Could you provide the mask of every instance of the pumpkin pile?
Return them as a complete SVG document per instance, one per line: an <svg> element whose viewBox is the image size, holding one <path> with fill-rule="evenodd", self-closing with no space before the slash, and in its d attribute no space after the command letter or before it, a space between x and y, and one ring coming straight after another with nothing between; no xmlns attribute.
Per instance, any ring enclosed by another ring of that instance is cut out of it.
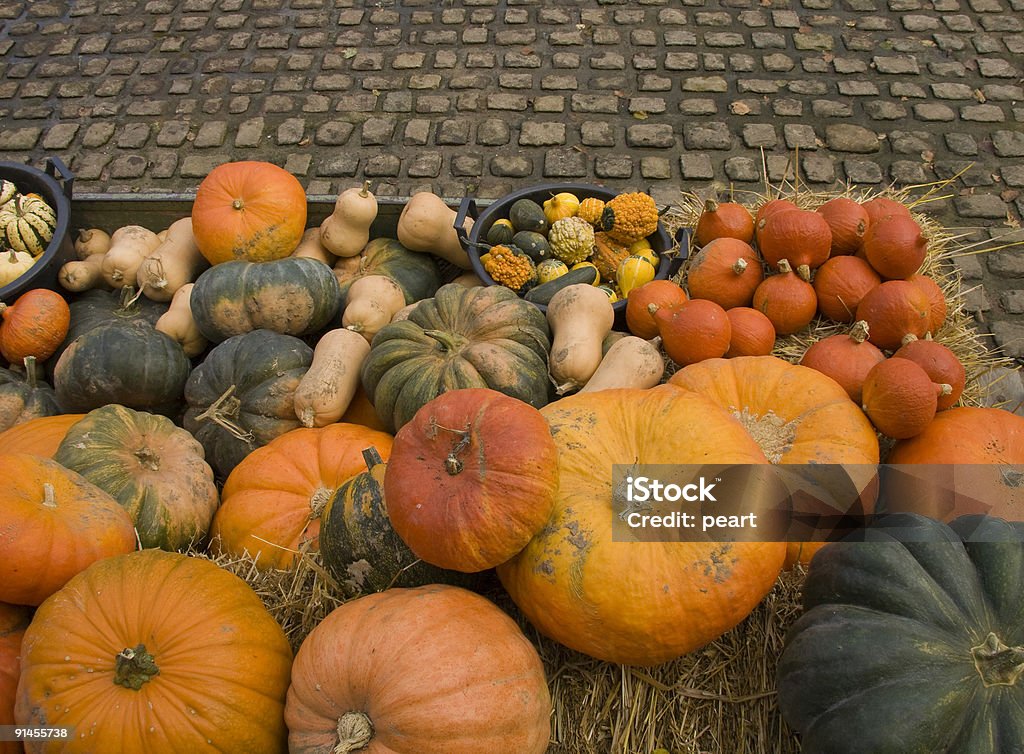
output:
<svg viewBox="0 0 1024 754"><path fill-rule="evenodd" d="M15 281L31 268L42 255L51 241L57 222L56 212L43 197L34 193L22 193L13 181L0 178L0 288Z"/></svg>

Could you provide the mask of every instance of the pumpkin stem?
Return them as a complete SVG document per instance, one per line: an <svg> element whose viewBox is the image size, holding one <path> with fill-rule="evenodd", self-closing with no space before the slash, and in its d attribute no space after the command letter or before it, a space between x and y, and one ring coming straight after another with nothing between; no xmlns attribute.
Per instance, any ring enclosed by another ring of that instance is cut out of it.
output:
<svg viewBox="0 0 1024 754"><path fill-rule="evenodd" d="M153 656L148 653L144 644L140 644L133 648L124 648L116 657L113 683L137 691L144 684L160 673Z"/></svg>
<svg viewBox="0 0 1024 754"><path fill-rule="evenodd" d="M336 491L325 487L319 487L313 494L310 499L310 513L308 517L309 521L320 519L324 510Z"/></svg>
<svg viewBox="0 0 1024 754"><path fill-rule="evenodd" d="M793 271L792 267L788 259L781 259L778 263L777 267L780 273L785 274L792 273Z"/></svg>
<svg viewBox="0 0 1024 754"><path fill-rule="evenodd" d="M240 210L244 209L244 203L241 198L237 198L232 201L232 208L236 210Z"/></svg>
<svg viewBox="0 0 1024 754"><path fill-rule="evenodd" d="M378 450L375 446L371 446L364 449L361 454L367 467L367 470L371 471L374 467L383 463L383 460Z"/></svg>
<svg viewBox="0 0 1024 754"><path fill-rule="evenodd" d="M435 417L431 417L430 432L429 437L436 437L438 429L453 433L459 436L458 441L454 444L445 460L445 467L446 471L449 475L454 476L462 472L464 468L464 464L457 456L467 448L470 442L471 437L469 429L470 425L467 423L465 429L461 430L445 427L437 422Z"/></svg>
<svg viewBox="0 0 1024 754"><path fill-rule="evenodd" d="M800 278L807 282L811 282L811 268L807 265L799 265L797 268L797 273Z"/></svg>
<svg viewBox="0 0 1024 754"><path fill-rule="evenodd" d="M143 468L152 471L158 471L160 468L160 460L159 455L146 445L133 453L135 457Z"/></svg>
<svg viewBox="0 0 1024 754"><path fill-rule="evenodd" d="M705 201L704 207L704 211L708 213L713 213L717 211L719 206L717 201L710 198Z"/></svg>
<svg viewBox="0 0 1024 754"><path fill-rule="evenodd" d="M986 687L997 685L1014 685L1024 670L1024 647L1007 647L995 634L990 632L986 638L984 643L971 649L976 669Z"/></svg>
<svg viewBox="0 0 1024 754"><path fill-rule="evenodd" d="M453 334L442 330L425 330L424 334L438 342L442 349L448 352L453 352L459 349L465 343L464 339L459 336Z"/></svg>
<svg viewBox="0 0 1024 754"><path fill-rule="evenodd" d="M0 317L6 317L6 313L10 307L6 304L0 301Z"/></svg>
<svg viewBox="0 0 1024 754"><path fill-rule="evenodd" d="M903 337L901 341L901 345L906 345L911 342L917 341L919 338L912 333L908 333Z"/></svg>
<svg viewBox="0 0 1024 754"><path fill-rule="evenodd" d="M209 420L220 426L238 439L247 442L251 442L255 439L253 433L245 430L232 419L237 417L241 402L238 398L233 395L237 385L232 385L205 410L195 417L195 421Z"/></svg>
<svg viewBox="0 0 1024 754"><path fill-rule="evenodd" d="M869 337L869 326L867 321L859 320L852 325L849 335L851 339L858 344L864 343Z"/></svg>
<svg viewBox="0 0 1024 754"><path fill-rule="evenodd" d="M339 719L337 728L338 738L338 743L333 750L333 754L348 754L364 748L370 741L374 734L373 725L367 715L361 712L347 712Z"/></svg>
<svg viewBox="0 0 1024 754"><path fill-rule="evenodd" d="M127 285L121 288L120 293L118 310L114 313L123 316L127 316L133 314L137 309L136 304L139 300L139 296L136 292L133 286Z"/></svg>
<svg viewBox="0 0 1024 754"><path fill-rule="evenodd" d="M38 376L37 367L37 361L35 356L26 356L23 360L26 376L26 383L30 389L34 390L37 386L37 380Z"/></svg>
<svg viewBox="0 0 1024 754"><path fill-rule="evenodd" d="M169 282L166 278L166 276L161 258L158 257L153 260L154 266L153 270L157 279L151 283L147 283L152 288L159 290L163 290L168 286Z"/></svg>
<svg viewBox="0 0 1024 754"><path fill-rule="evenodd" d="M56 508L57 504L55 498L55 488L51 483L45 482L43 484L43 491L44 495L42 503L44 507L51 508Z"/></svg>
<svg viewBox="0 0 1024 754"><path fill-rule="evenodd" d="M363 184L359 193L360 197L365 197L369 195L370 180L364 180Z"/></svg>
<svg viewBox="0 0 1024 754"><path fill-rule="evenodd" d="M748 262L742 258L738 258L732 267L733 272L738 276L742 275L748 267Z"/></svg>

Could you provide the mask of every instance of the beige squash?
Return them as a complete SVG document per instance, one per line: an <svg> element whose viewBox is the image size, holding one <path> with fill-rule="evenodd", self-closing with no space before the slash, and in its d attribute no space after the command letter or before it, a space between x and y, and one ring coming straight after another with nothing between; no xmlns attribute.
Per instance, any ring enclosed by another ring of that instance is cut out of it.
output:
<svg viewBox="0 0 1024 754"><path fill-rule="evenodd" d="M294 401L295 413L304 427L323 427L338 422L347 410L360 384L360 370L370 350L369 342L359 333L343 327L326 332L316 344L310 368L301 379L295 392Z"/></svg>
<svg viewBox="0 0 1024 754"><path fill-rule="evenodd" d="M320 242L327 251L339 257L354 257L360 253L369 240L370 228L377 215L378 205L375 196L369 190L369 180L360 187L349 188L339 194L332 214L325 219L320 227Z"/></svg>
<svg viewBox="0 0 1024 754"><path fill-rule="evenodd" d="M117 229L111 236L111 244L109 249L103 256L102 271L105 282L112 287L136 286L138 271L146 257L160 245L161 241L156 233L139 225L129 225Z"/></svg>
<svg viewBox="0 0 1024 754"><path fill-rule="evenodd" d="M556 392L561 395L578 390L588 383L602 362L602 342L614 325L614 312L612 303L606 293L597 287L584 284L574 284L560 290L553 296L547 307L547 319L553 335L549 363L550 376L556 387Z"/></svg>
<svg viewBox="0 0 1024 754"><path fill-rule="evenodd" d="M321 241L321 233L320 228L315 227L306 229L296 249L292 252L291 256L313 258L333 267L338 258L324 247Z"/></svg>
<svg viewBox="0 0 1024 754"><path fill-rule="evenodd" d="M80 292L99 287L109 288L103 276L103 267L104 253L96 253L79 260L73 260L64 264L58 272L58 282L64 289L73 292Z"/></svg>
<svg viewBox="0 0 1024 754"><path fill-rule="evenodd" d="M208 342L199 331L192 314L190 303L190 296L195 283L187 283L178 288L171 300L168 310L160 316L155 325L155 329L165 333L181 345L186 355L191 358L200 354L206 349Z"/></svg>
<svg viewBox="0 0 1024 754"><path fill-rule="evenodd" d="M106 253L110 246L111 241L110 235L101 229L94 228L80 230L74 244L74 249L79 260L83 260L93 255Z"/></svg>
<svg viewBox="0 0 1024 754"><path fill-rule="evenodd" d="M192 217L184 217L171 224L164 239L156 249L144 259L137 273L137 284L146 296L152 300L164 302L172 299L176 291L186 284L194 282L200 273L211 265L199 251L192 230Z"/></svg>
<svg viewBox="0 0 1024 754"><path fill-rule="evenodd" d="M369 343L374 335L385 325L389 323L397 312L406 306L404 293L400 286L390 277L379 275L370 275L355 280L349 289L345 308L342 319L343 327L360 334Z"/></svg>
<svg viewBox="0 0 1024 754"><path fill-rule="evenodd" d="M622 388L651 388L659 383L665 371L665 362L658 348L659 338L648 341L634 335L627 335L617 339L606 352L598 368L586 384L579 392L596 392L602 390Z"/></svg>
<svg viewBox="0 0 1024 754"><path fill-rule="evenodd" d="M467 253L460 241L453 224L457 216L456 211L447 206L441 198L430 192L420 192L413 195L406 204L400 215L397 228L398 241L409 250L431 253L464 270L471 269L471 264ZM468 234L473 224L472 218L467 217L465 229Z"/></svg>

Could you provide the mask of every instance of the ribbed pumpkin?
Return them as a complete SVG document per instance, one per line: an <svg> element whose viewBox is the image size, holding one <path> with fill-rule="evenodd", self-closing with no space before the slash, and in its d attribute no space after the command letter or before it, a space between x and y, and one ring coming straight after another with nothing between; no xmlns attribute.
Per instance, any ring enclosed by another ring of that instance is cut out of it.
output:
<svg viewBox="0 0 1024 754"><path fill-rule="evenodd" d="M290 752L297 754L320 752L415 752L419 754L477 754L484 752L543 754L549 747L551 705L542 664L536 650L511 619L487 599L457 587L435 585L414 589L394 589L355 600L336 608L306 637L295 658L285 714Z"/></svg>
<svg viewBox="0 0 1024 754"><path fill-rule="evenodd" d="M288 431L301 426L294 410L294 392L312 361L312 349L298 338L265 330L256 331L232 337L214 347L189 378L184 391L187 407L182 424L203 444L207 460L218 475L225 477L249 453Z"/></svg>
<svg viewBox="0 0 1024 754"><path fill-rule="evenodd" d="M593 252L590 258L597 268L603 281L610 282L615 280L617 270L621 262L630 256L630 244L617 241L604 232L596 232L594 238Z"/></svg>
<svg viewBox="0 0 1024 754"><path fill-rule="evenodd" d="M372 275L384 275L397 282L404 294L408 304L433 296L442 282L437 260L432 255L410 251L396 239L380 237L370 240L358 257L350 258L356 260L356 265L336 265L334 269L340 288L341 306L344 306L349 287L356 279Z"/></svg>
<svg viewBox="0 0 1024 754"><path fill-rule="evenodd" d="M309 335L323 329L337 314L341 300L339 284L331 268L317 259L290 257L263 263L238 261L215 265L206 270L197 278L189 299L194 320L199 330L208 341L219 343L230 337L259 329L265 329L296 336Z"/></svg>
<svg viewBox="0 0 1024 754"><path fill-rule="evenodd" d="M865 234L870 226L870 219L866 210L857 202L847 197L837 197L827 201L816 209L829 225L831 231L832 241L830 256L851 255L857 253L861 246Z"/></svg>
<svg viewBox="0 0 1024 754"><path fill-rule="evenodd" d="M283 714L292 656L285 634L250 587L238 577L204 559L153 549L106 559L85 570L39 608L24 637L22 671L15 714L20 725L67 726L88 737L88 750L99 752L150 752L154 754L212 751L237 753L284 752L287 734Z"/></svg>
<svg viewBox="0 0 1024 754"><path fill-rule="evenodd" d="M889 216L894 216L911 217L911 213L908 207L901 202L892 198L884 196L877 196L871 199L861 202L861 205L868 215L869 219L869 225L882 219Z"/></svg>
<svg viewBox="0 0 1024 754"><path fill-rule="evenodd" d="M285 170L273 164L261 161L240 161L225 163L214 168L199 184L191 212L195 240L203 256L213 265L233 260L268 261L286 257L296 248L306 227L307 205L305 190L295 177Z"/></svg>
<svg viewBox="0 0 1024 754"><path fill-rule="evenodd" d="M828 259L816 272L813 283L820 313L829 319L838 322L853 322L858 305L864 295L882 282L877 272L864 260L855 256L839 256Z"/></svg>
<svg viewBox="0 0 1024 754"><path fill-rule="evenodd" d="M749 243L732 238L719 238L708 243L690 261L686 276L686 284L691 298L711 300L725 309L750 306L755 290L764 278L761 260Z"/></svg>
<svg viewBox="0 0 1024 754"><path fill-rule="evenodd" d="M1024 536L1020 524L978 517L964 517L947 526L921 516L892 516L864 532L864 541L832 544L820 551L813 561L802 590L804 613L788 632L778 668L779 707L786 720L799 734L806 753L855 754L866 752L912 754L1013 752L1024 739L1024 725L1020 712L1024 694L1020 679L1024 640L1021 621L1024 603L1019 585L1024 577Z"/></svg>
<svg viewBox="0 0 1024 754"><path fill-rule="evenodd" d="M730 324L730 335L729 348L725 355L726 359L740 356L752 356L769 355L773 350L775 342L775 330L770 320L761 312L749 307L735 307L726 311Z"/></svg>
<svg viewBox="0 0 1024 754"><path fill-rule="evenodd" d="M764 454L729 413L701 395L666 385L647 389L620 389L573 395L542 408L559 451L559 487L552 518L519 555L497 568L500 579L517 605L543 634L598 659L624 664L651 665L665 662L705 645L744 619L771 588L780 570L786 549L782 543L613 542L612 464L703 464L710 459L719 464L765 464Z"/></svg>
<svg viewBox="0 0 1024 754"><path fill-rule="evenodd" d="M913 284L925 293L930 303L929 332L935 335L939 332L946 320L948 307L944 291L934 279L924 274L914 274L907 278L907 281Z"/></svg>
<svg viewBox="0 0 1024 754"><path fill-rule="evenodd" d="M868 323L870 341L883 350L896 350L908 334L922 339L929 330L931 323L931 304L926 293L919 287L910 282L902 280L890 280L882 283L871 290L862 298L857 308L855 317Z"/></svg>
<svg viewBox="0 0 1024 754"><path fill-rule="evenodd" d="M135 532L130 516L112 497L74 472L51 460L25 454L12 453L0 455L0 477L6 481L0 491L0 550L5 554L0 560L0 601L16 604L38 605L80 571L97 560L121 553L131 552L136 546Z"/></svg>
<svg viewBox="0 0 1024 754"><path fill-rule="evenodd" d="M181 550L202 544L219 501L212 470L205 461L203 448L195 438L165 417L112 404L93 410L70 428L54 455L54 460L81 475L116 499L132 517L142 547Z"/></svg>
<svg viewBox="0 0 1024 754"><path fill-rule="evenodd" d="M673 310L689 299L686 293L679 285L672 281L659 279L650 282L632 291L627 299L626 310L626 319L628 330L635 335L649 340L658 335L658 327L653 315L660 309Z"/></svg>
<svg viewBox="0 0 1024 754"><path fill-rule="evenodd" d="M726 312L722 307L711 301L692 298L673 310L658 310L654 315L665 352L677 365L685 365L723 356L729 350L731 335L731 324Z"/></svg>
<svg viewBox="0 0 1024 754"><path fill-rule="evenodd" d="M66 336L70 322L70 309L66 301L59 293L46 289L32 289L21 295L10 305L0 303L0 353L9 363L18 364L31 355L41 363L54 354Z"/></svg>
<svg viewBox="0 0 1024 754"><path fill-rule="evenodd" d="M966 369L957 356L948 346L929 339L919 339L909 335L904 343L892 356L909 359L923 368L933 383L950 385L950 392L939 396L936 410L944 410L950 408L960 399L966 384Z"/></svg>
<svg viewBox="0 0 1024 754"><path fill-rule="evenodd" d="M894 215L880 219L871 225L864 237L862 247L863 255L873 268L885 279L905 279L918 272L927 254L928 241L917 222L911 218L899 215Z"/></svg>
<svg viewBox="0 0 1024 754"><path fill-rule="evenodd" d="M786 259L796 270L806 267L812 270L820 266L828 259L832 243L830 226L819 213L808 210L781 210L761 220L757 233L758 250L769 267L777 267L782 259Z"/></svg>
<svg viewBox="0 0 1024 754"><path fill-rule="evenodd" d="M251 452L229 474L222 490L222 502L214 517L210 533L212 546L216 552L239 556L248 551L259 567L285 569L293 566L298 553L306 549L317 550L324 511L339 488L349 479L365 470L362 451L373 446L385 460L390 455L392 439L390 435L354 424L338 423L321 428L299 428L290 430Z"/></svg>
<svg viewBox="0 0 1024 754"><path fill-rule="evenodd" d="M439 567L473 573L497 566L518 553L549 519L558 487L557 449L542 415L536 408L493 390L480 388L446 392L425 404L397 434L385 481L388 512L395 530L418 557Z"/></svg>
<svg viewBox="0 0 1024 754"><path fill-rule="evenodd" d="M16 425L0 433L0 453L24 453L51 458L56 451L70 427L86 414L58 414L53 416L38 417Z"/></svg>
<svg viewBox="0 0 1024 754"><path fill-rule="evenodd" d="M31 193L25 194L15 193L11 199L0 206L0 236L5 246L15 252L26 253L37 258L45 251L51 240L57 223L56 211L41 196Z"/></svg>
<svg viewBox="0 0 1024 754"><path fill-rule="evenodd" d="M919 434L912 438L898 441L889 453L883 472L884 502L888 510L912 510L946 521L965 513L988 513L1015 521L1020 520L1024 502L1024 486L1019 484L1020 473L1024 471L1024 418L1004 409L975 407L954 407L936 414L935 419Z"/></svg>
<svg viewBox="0 0 1024 754"><path fill-rule="evenodd" d="M362 385L386 428L393 432L409 421L422 406L442 392L462 388L489 387L538 407L547 404L550 386L547 367L550 333L545 316L534 306L503 286L467 288L454 283L440 287L435 298L423 300L406 320L385 325L375 337L362 371Z"/></svg>
<svg viewBox="0 0 1024 754"><path fill-rule="evenodd" d="M0 603L0 726L14 725L14 708L17 684L20 674L20 666L21 644L25 629L29 625L31 614L28 608ZM0 741L0 754L22 754L24 750L19 741Z"/></svg>
<svg viewBox="0 0 1024 754"><path fill-rule="evenodd" d="M764 279L755 290L751 306L765 314L772 323L777 335L788 335L799 331L808 326L815 316L818 307L816 294L812 285L794 272L788 260L782 259L778 264L779 272Z"/></svg>
<svg viewBox="0 0 1024 754"><path fill-rule="evenodd" d="M705 202L703 210L699 216L694 231L694 240L697 245L703 247L715 239L724 238L738 239L748 244L752 243L754 232L754 219L747 207L735 202L720 202L710 199Z"/></svg>
<svg viewBox="0 0 1024 754"><path fill-rule="evenodd" d="M906 439L921 433L935 417L939 392L938 388L922 367L910 360L893 357L878 363L866 374L862 390L863 409L879 432L894 439Z"/></svg>
<svg viewBox="0 0 1024 754"><path fill-rule="evenodd" d="M799 363L804 366L814 369L830 377L840 384L857 406L861 403L863 383L870 369L885 359L885 355L875 346L868 341L868 325L862 321L855 322L848 333L841 333L828 336L811 344L804 353Z"/></svg>
<svg viewBox="0 0 1024 754"><path fill-rule="evenodd" d="M30 420L56 414L60 411L53 389L38 378L35 357L26 357L23 372L0 368L0 430L5 430Z"/></svg>

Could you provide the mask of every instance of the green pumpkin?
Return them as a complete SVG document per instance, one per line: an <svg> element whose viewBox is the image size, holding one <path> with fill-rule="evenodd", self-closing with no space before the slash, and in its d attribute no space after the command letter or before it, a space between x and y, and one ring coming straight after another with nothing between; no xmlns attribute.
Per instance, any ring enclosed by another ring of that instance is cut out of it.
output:
<svg viewBox="0 0 1024 754"><path fill-rule="evenodd" d="M788 633L778 669L779 706L788 724L800 733L804 754L974 754L1016 751L1024 740L1024 529L1024 525L980 516L964 516L947 525L915 514L891 515L865 533L865 541L828 544L813 557L803 590L805 611Z"/></svg>
<svg viewBox="0 0 1024 754"><path fill-rule="evenodd" d="M292 336L303 336L319 332L337 315L341 299L339 285L331 268L319 260L301 257L286 258L265 262L230 261L215 265L204 271L197 279L190 295L190 301L193 317L200 332L210 342L219 343L233 336L261 329L265 329Z"/></svg>
<svg viewBox="0 0 1024 754"><path fill-rule="evenodd" d="M539 409L548 402L550 387L547 363L551 335L545 316L535 307L504 286L466 288L455 283L440 287L435 297L421 301L405 320L388 324L375 335L361 374L363 387L387 431L393 433L411 419L418 409L442 392L463 388L487 387L519 399Z"/></svg>
<svg viewBox="0 0 1024 754"><path fill-rule="evenodd" d="M412 587L435 583L443 583L469 587L480 583L477 576L442 569L419 560L392 528L387 512L383 489L386 467L375 447L362 451L368 470L348 480L335 493L321 517L319 548L324 565L347 594L352 597L393 587Z"/></svg>
<svg viewBox="0 0 1024 754"><path fill-rule="evenodd" d="M436 260L432 255L409 251L397 239L387 238L376 238L369 242L360 255L359 266L355 272L347 272L335 269L335 274L339 281L343 308L349 287L356 279L371 275L383 275L395 281L405 294L406 306L434 295L442 283L440 271Z"/></svg>
<svg viewBox="0 0 1024 754"><path fill-rule="evenodd" d="M83 413L107 404L116 403L132 408L173 416L180 410L184 387L191 369L191 362L177 342L144 320L134 319L99 326L76 338L58 359L54 371L54 386L59 405L64 413Z"/></svg>
<svg viewBox="0 0 1024 754"><path fill-rule="evenodd" d="M93 410L71 427L55 453L54 460L81 475L116 499L130 514L135 525L142 547L179 551L203 542L219 502L213 472L205 461L203 447L189 432L175 425L165 417L113 404Z"/></svg>
<svg viewBox="0 0 1024 754"><path fill-rule="evenodd" d="M187 405L182 425L203 445L207 460L219 476L224 477L250 452L282 434L301 425L294 412L294 392L312 362L313 350L296 337L261 329L230 338L214 347L189 378L184 391Z"/></svg>
<svg viewBox="0 0 1024 754"><path fill-rule="evenodd" d="M35 418L56 415L60 412L55 393L49 385L39 379L37 366L35 357L29 356L24 359L24 372L0 368L0 431ZM9 448L5 450L17 450Z"/></svg>

